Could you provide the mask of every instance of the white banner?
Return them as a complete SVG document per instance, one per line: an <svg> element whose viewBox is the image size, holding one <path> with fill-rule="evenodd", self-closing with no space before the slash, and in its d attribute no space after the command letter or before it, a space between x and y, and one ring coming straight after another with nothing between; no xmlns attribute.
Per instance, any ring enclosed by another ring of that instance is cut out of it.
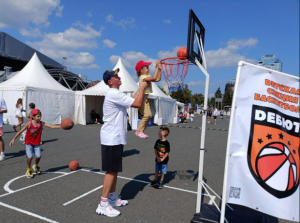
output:
<svg viewBox="0 0 300 223"><path fill-rule="evenodd" d="M226 202L245 206L276 217L293 221L299 221L299 193L300 159L299 155L300 151L299 142L299 77L294 76L271 70L240 61L237 75L233 103L231 122L228 139L228 145L229 153L227 178L226 193Z"/></svg>

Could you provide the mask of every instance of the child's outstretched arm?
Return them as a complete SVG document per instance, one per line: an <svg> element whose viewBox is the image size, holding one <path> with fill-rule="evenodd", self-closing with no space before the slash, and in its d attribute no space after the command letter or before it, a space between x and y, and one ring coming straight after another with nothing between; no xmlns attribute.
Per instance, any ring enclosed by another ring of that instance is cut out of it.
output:
<svg viewBox="0 0 300 223"><path fill-rule="evenodd" d="M156 68L153 76L151 78L151 76L144 78L144 81L151 82L157 82L161 80L161 64L159 60L157 60L156 63Z"/></svg>
<svg viewBox="0 0 300 223"><path fill-rule="evenodd" d="M15 136L11 141L9 144L9 146L12 146L15 140L18 136L22 134L22 132L26 130L28 127L30 123L31 122L27 122L23 128L19 131L17 132Z"/></svg>
<svg viewBox="0 0 300 223"><path fill-rule="evenodd" d="M44 123L44 126L50 128L54 129L58 129L61 128L61 125L50 125L46 123Z"/></svg>

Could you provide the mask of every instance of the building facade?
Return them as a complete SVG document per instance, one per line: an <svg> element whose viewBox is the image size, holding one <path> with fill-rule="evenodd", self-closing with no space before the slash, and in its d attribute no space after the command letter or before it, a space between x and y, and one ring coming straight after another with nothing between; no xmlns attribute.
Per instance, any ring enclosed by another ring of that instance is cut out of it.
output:
<svg viewBox="0 0 300 223"><path fill-rule="evenodd" d="M282 63L278 58L277 59L275 55L265 55L258 61L257 65L260 66L262 66L269 69L276 70L281 72L282 70Z"/></svg>
<svg viewBox="0 0 300 223"><path fill-rule="evenodd" d="M234 90L234 88L236 79L234 78L233 78L227 83L226 83L225 87L225 91L223 92L226 92L228 88L232 90L233 92Z"/></svg>

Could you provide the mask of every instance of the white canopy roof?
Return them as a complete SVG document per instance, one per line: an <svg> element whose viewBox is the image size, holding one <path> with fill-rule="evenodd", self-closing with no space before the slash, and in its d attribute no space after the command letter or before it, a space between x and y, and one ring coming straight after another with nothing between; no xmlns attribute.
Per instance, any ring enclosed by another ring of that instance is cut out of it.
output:
<svg viewBox="0 0 300 223"><path fill-rule="evenodd" d="M138 86L135 82L133 78L128 72L122 62L121 58L120 57L117 63L113 69L114 70L118 68L120 69L118 76L121 77L122 84L120 87L120 91L125 92L131 92L133 93L137 91L138 90ZM85 90L81 91L77 91L76 94L87 95L98 95L103 96L107 92L109 88L104 82L105 81L101 81L101 82L94 86Z"/></svg>
<svg viewBox="0 0 300 223"><path fill-rule="evenodd" d="M36 53L34 53L34 54L30 60L24 68L10 79L0 84L0 89L3 90L27 90L25 89L29 87L32 88L38 88L59 91L63 91L72 92L72 91L66 88L57 82L47 71L41 63Z"/></svg>
<svg viewBox="0 0 300 223"><path fill-rule="evenodd" d="M150 83L152 84L152 91L153 91L150 95L149 93L149 98L153 99L158 98L162 99L175 101L176 100L167 95L159 88L155 82ZM137 82L137 85L139 85L139 82Z"/></svg>

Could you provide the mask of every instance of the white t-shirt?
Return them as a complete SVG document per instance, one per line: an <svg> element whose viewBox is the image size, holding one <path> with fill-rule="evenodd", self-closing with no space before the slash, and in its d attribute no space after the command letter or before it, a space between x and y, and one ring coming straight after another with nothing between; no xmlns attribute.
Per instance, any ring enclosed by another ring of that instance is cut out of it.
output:
<svg viewBox="0 0 300 223"><path fill-rule="evenodd" d="M104 102L103 107L103 120L104 124L100 131L100 140L102 145L106 145L111 146L120 144L125 145L127 144L127 111L126 109L130 107L134 101L134 99L128 96L124 93L114 88L110 88L106 93Z"/></svg>
<svg viewBox="0 0 300 223"><path fill-rule="evenodd" d="M218 112L218 110L216 108L213 113L213 116L217 116Z"/></svg>
<svg viewBox="0 0 300 223"><path fill-rule="evenodd" d="M0 98L0 110L7 110L7 107L5 101L1 96ZM4 126L3 125L3 113L0 113L0 127Z"/></svg>

